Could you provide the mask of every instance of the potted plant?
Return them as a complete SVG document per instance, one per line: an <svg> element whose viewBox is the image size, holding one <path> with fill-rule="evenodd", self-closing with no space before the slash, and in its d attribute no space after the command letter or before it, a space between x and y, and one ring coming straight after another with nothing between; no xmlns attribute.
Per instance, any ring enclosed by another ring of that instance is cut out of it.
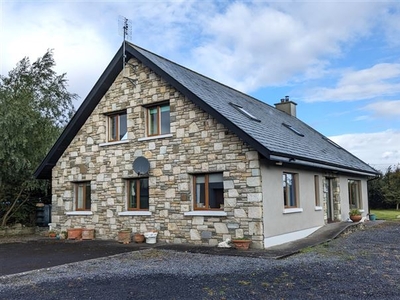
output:
<svg viewBox="0 0 400 300"><path fill-rule="evenodd" d="M67 231L61 231L60 236L59 234L60 239L67 239L68 235L67 236Z"/></svg>
<svg viewBox="0 0 400 300"><path fill-rule="evenodd" d="M119 243L128 244L131 242L131 230L129 229L121 229L118 233L118 241Z"/></svg>
<svg viewBox="0 0 400 300"><path fill-rule="evenodd" d="M48 237L53 238L54 238L58 235L57 234L55 230L50 230L48 233Z"/></svg>
<svg viewBox="0 0 400 300"><path fill-rule="evenodd" d="M157 231L152 231L144 233L144 237L146 238L146 243L149 244L155 244L156 242L156 240L158 233Z"/></svg>
<svg viewBox="0 0 400 300"><path fill-rule="evenodd" d="M234 245L236 249L241 250L248 250L251 243L251 239L243 237L239 238L235 238L231 241Z"/></svg>
<svg viewBox="0 0 400 300"><path fill-rule="evenodd" d="M362 216L360 210L356 208L357 209L351 209L349 213L349 215L350 219L354 222L359 222L362 218Z"/></svg>
<svg viewBox="0 0 400 300"><path fill-rule="evenodd" d="M67 231L67 235L69 240L81 240L82 238L82 228L68 228Z"/></svg>
<svg viewBox="0 0 400 300"><path fill-rule="evenodd" d="M145 236L143 234L139 233L135 233L134 236L134 241L137 243L143 243L145 240Z"/></svg>

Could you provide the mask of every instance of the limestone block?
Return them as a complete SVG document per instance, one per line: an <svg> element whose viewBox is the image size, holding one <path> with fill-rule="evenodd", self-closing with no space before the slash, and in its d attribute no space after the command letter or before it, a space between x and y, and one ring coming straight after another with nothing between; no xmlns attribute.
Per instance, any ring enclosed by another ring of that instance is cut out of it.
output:
<svg viewBox="0 0 400 300"><path fill-rule="evenodd" d="M196 216L192 218L192 224L195 225L203 225L204 223L204 217L200 216Z"/></svg>
<svg viewBox="0 0 400 300"><path fill-rule="evenodd" d="M160 217L163 218L167 218L168 216L168 210L160 210Z"/></svg>
<svg viewBox="0 0 400 300"><path fill-rule="evenodd" d="M244 234L243 229L236 229L235 232L235 238L243 238L244 236Z"/></svg>
<svg viewBox="0 0 400 300"><path fill-rule="evenodd" d="M262 185L261 184L260 177L248 177L246 181L247 181L247 185L250 187L254 187Z"/></svg>
<svg viewBox="0 0 400 300"><path fill-rule="evenodd" d="M262 200L262 193L249 193L247 196L248 203L249 202L261 202Z"/></svg>
<svg viewBox="0 0 400 300"><path fill-rule="evenodd" d="M107 208L106 214L107 218L110 218L114 216L114 214L112 210L108 209Z"/></svg>
<svg viewBox="0 0 400 300"><path fill-rule="evenodd" d="M225 223L214 223L214 227L216 231L216 233L221 234L229 233L228 229Z"/></svg>
<svg viewBox="0 0 400 300"><path fill-rule="evenodd" d="M178 227L176 223L168 223L168 230L170 231L174 231L178 230Z"/></svg>
<svg viewBox="0 0 400 300"><path fill-rule="evenodd" d="M254 207L249 207L248 210L248 217L251 218L262 218L262 208L258 206Z"/></svg>
<svg viewBox="0 0 400 300"><path fill-rule="evenodd" d="M194 229L190 229L190 239L193 240L201 240L201 237L198 231L199 230Z"/></svg>
<svg viewBox="0 0 400 300"><path fill-rule="evenodd" d="M219 243L217 239L210 239L208 243L210 247L211 246L217 246L218 244Z"/></svg>
<svg viewBox="0 0 400 300"><path fill-rule="evenodd" d="M228 197L232 198L240 196L239 195L239 194L237 190L235 189L229 189L228 192Z"/></svg>
<svg viewBox="0 0 400 300"><path fill-rule="evenodd" d="M256 151L250 151L246 152L246 159L250 161L251 160L258 160L258 152Z"/></svg>
<svg viewBox="0 0 400 300"><path fill-rule="evenodd" d="M245 171L246 169L246 164L244 163L237 163L237 170L240 171Z"/></svg>
<svg viewBox="0 0 400 300"><path fill-rule="evenodd" d="M219 151L223 149L223 143L214 143L214 149L215 151Z"/></svg>
<svg viewBox="0 0 400 300"><path fill-rule="evenodd" d="M224 199L225 201L225 206L228 207L236 207L237 202L236 198L228 198Z"/></svg>
<svg viewBox="0 0 400 300"><path fill-rule="evenodd" d="M262 222L249 222L249 234L252 235L262 235L263 233Z"/></svg>
<svg viewBox="0 0 400 300"><path fill-rule="evenodd" d="M167 189L165 192L165 198L175 198L175 189Z"/></svg>
<svg viewBox="0 0 400 300"><path fill-rule="evenodd" d="M234 209L234 216L237 218L245 218L247 217L246 213L244 209Z"/></svg>
<svg viewBox="0 0 400 300"><path fill-rule="evenodd" d="M224 188L225 189L232 189L234 188L234 184L233 180L226 180L223 182Z"/></svg>
<svg viewBox="0 0 400 300"><path fill-rule="evenodd" d="M212 232L208 231L202 231L201 234L201 238L204 239L210 239L212 236Z"/></svg>
<svg viewBox="0 0 400 300"><path fill-rule="evenodd" d="M185 204L186 205L181 205L180 208L181 212L189 212L190 210L190 206Z"/></svg>

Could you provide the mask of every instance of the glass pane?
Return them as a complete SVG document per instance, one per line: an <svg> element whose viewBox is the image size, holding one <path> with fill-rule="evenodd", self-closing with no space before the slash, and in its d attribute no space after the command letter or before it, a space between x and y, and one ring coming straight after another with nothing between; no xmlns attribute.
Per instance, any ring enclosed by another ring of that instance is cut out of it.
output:
<svg viewBox="0 0 400 300"><path fill-rule="evenodd" d="M154 135L158 134L158 125L157 112L157 108L152 108L150 109L149 110L149 125L148 123L149 131L149 135Z"/></svg>
<svg viewBox="0 0 400 300"><path fill-rule="evenodd" d="M91 189L90 182L88 182L87 184L86 182L86 187L85 191L86 189L85 202L85 209L90 210L91 208Z"/></svg>
<svg viewBox="0 0 400 300"><path fill-rule="evenodd" d="M83 203L84 203L83 201L84 197L83 193L84 193L83 189L83 185L81 184L80 183L77 187L78 191L77 189L77 209L82 209L84 208Z"/></svg>
<svg viewBox="0 0 400 300"><path fill-rule="evenodd" d="M110 116L109 119L109 140L112 141L116 140L117 138L117 116Z"/></svg>
<svg viewBox="0 0 400 300"><path fill-rule="evenodd" d="M197 176L196 179L196 207L199 208L205 208L205 176Z"/></svg>
<svg viewBox="0 0 400 300"><path fill-rule="evenodd" d="M130 181L129 201L129 208L133 208L135 209L137 208L136 193L136 180L131 180L133 181Z"/></svg>
<svg viewBox="0 0 400 300"><path fill-rule="evenodd" d="M122 140L126 139L127 127L127 116L126 114L122 114L119 116L120 120L119 119L120 123L119 138L121 140Z"/></svg>
<svg viewBox="0 0 400 300"><path fill-rule="evenodd" d="M165 134L170 133L170 111L169 106L163 106L165 107L161 107L161 134Z"/></svg>
<svg viewBox="0 0 400 300"><path fill-rule="evenodd" d="M140 179L140 209L148 209L149 207L149 193L148 182L148 178L142 178L144 179Z"/></svg>
<svg viewBox="0 0 400 300"><path fill-rule="evenodd" d="M223 180L223 176L222 173L216 173L214 174L209 174L209 182L212 183L221 182L222 184Z"/></svg>

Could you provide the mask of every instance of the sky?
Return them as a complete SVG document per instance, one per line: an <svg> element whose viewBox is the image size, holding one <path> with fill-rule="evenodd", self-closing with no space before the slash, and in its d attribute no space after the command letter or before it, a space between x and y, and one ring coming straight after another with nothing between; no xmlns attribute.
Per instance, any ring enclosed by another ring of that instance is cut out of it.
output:
<svg viewBox="0 0 400 300"><path fill-rule="evenodd" d="M123 39L118 21L122 16L130 20L132 33L128 41L250 95L272 105L288 95L297 105L297 117L337 143L376 169L384 172L388 166L400 164L400 1L274 1L182 0L168 1L146 0L116 1L41 0L24 1L0 0L0 74L4 76L22 59L28 56L32 63L49 49L53 49L57 74L66 73L70 92L78 94L80 98L74 105L78 108L121 46Z"/></svg>

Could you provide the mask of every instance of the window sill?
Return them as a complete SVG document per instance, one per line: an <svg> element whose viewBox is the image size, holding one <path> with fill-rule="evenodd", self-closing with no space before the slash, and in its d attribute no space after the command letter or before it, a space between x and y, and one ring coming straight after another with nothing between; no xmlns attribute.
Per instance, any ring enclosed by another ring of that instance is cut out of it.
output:
<svg viewBox="0 0 400 300"><path fill-rule="evenodd" d="M93 212L91 211L72 211L68 212L65 212L66 215L70 215L71 216L76 215L78 216L93 215Z"/></svg>
<svg viewBox="0 0 400 300"><path fill-rule="evenodd" d="M143 141L156 139L165 138L171 137L174 135L170 134L162 134L164 135L159 135L147 137L139 138L138 141Z"/></svg>
<svg viewBox="0 0 400 300"><path fill-rule="evenodd" d="M100 143L99 145L100 147L109 146L116 145L120 144L129 143L129 140L122 140L113 142Z"/></svg>
<svg viewBox="0 0 400 300"><path fill-rule="evenodd" d="M322 211L322 207L320 206L315 206L315 211Z"/></svg>
<svg viewBox="0 0 400 300"><path fill-rule="evenodd" d="M186 212L185 211L184 216L227 216L227 213L223 211L210 211L204 210L206 211L197 210L195 211Z"/></svg>
<svg viewBox="0 0 400 300"><path fill-rule="evenodd" d="M150 216L153 214L149 211L124 211L122 212L118 212L118 215L121 216Z"/></svg>
<svg viewBox="0 0 400 300"><path fill-rule="evenodd" d="M283 210L283 214L299 213L303 212L303 209L301 208L287 208Z"/></svg>

